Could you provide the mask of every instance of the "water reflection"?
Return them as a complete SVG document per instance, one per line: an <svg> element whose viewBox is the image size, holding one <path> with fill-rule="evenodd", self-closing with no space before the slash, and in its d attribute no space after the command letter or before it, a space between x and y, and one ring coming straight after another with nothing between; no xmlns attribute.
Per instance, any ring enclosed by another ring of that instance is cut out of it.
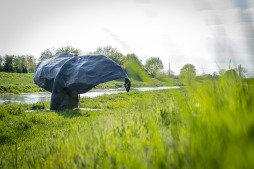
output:
<svg viewBox="0 0 254 169"><path fill-rule="evenodd" d="M45 92L46 93L42 92L44 93L33 93L17 94L1 94L0 97L0 104L7 103L29 103L27 104L34 103L48 101L50 101L51 97L51 93Z"/></svg>
<svg viewBox="0 0 254 169"><path fill-rule="evenodd" d="M48 101L50 101L51 97L51 93L47 92L42 92L38 93L34 93L16 94L0 94L0 104L7 103L25 103L29 104L34 103ZM81 94L80 97L87 97L92 98L103 95L104 94L114 94L122 92L126 92L125 91L122 87L122 89L113 89L97 90L93 90L88 92L84 94ZM179 88L179 86L172 86L170 87L146 87L134 88L131 90L146 91L157 90L168 89Z"/></svg>

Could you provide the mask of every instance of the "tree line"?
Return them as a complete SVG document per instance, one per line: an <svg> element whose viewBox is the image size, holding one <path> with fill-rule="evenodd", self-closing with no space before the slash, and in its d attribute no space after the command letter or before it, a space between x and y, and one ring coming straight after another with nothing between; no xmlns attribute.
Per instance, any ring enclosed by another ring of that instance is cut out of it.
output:
<svg viewBox="0 0 254 169"><path fill-rule="evenodd" d="M138 79L142 79L138 73L145 72L152 77L154 77L159 74L165 74L167 73L162 71L163 67L163 63L159 57L152 57L148 59L144 66L138 56L133 53L124 55L116 48L109 46L103 46L102 47L98 47L95 51L91 52L87 52L86 54L99 54L107 56L113 60L117 63L124 69ZM28 55L17 56L13 55L6 55L4 56L0 56L0 71L8 72L25 73L29 73L34 72L36 67L37 61L34 56ZM71 46L64 46L62 47L54 49L49 48L42 52L40 56L38 61L42 61L52 56L62 53L72 53L76 55L82 55L82 50L75 48ZM136 70L130 70L132 69L138 69Z"/></svg>
<svg viewBox="0 0 254 169"><path fill-rule="evenodd" d="M107 56L111 59L115 61L117 63L124 69L133 76L139 79L141 78L137 71L138 70L142 72L144 72L148 73L151 77L155 77L159 72L161 73L163 68L163 64L160 58L158 57L152 57L147 60L144 66L142 62L137 55L133 53L125 55L124 55L116 48L114 48L110 46L103 46L101 47L97 47L95 51L86 53L89 54L98 54ZM41 53L41 55L38 61L42 61L46 59L51 56L62 53L72 53L76 55L80 55L82 54L82 50L75 48L71 46L60 47L62 48L52 49L47 49ZM136 70L131 70L131 69L138 69ZM134 67L135 64L135 68Z"/></svg>
<svg viewBox="0 0 254 169"><path fill-rule="evenodd" d="M166 77L186 79L190 80L195 78L199 80L202 79L218 79L218 77L226 72L226 70L221 69L218 75L215 71L212 75L208 74L204 74L200 76L196 76L196 70L194 65L190 64L185 65L181 68L179 76L175 76L173 71L163 71L163 63L159 57L152 57L147 60L144 65L137 55L133 53L124 55L116 48L109 46L100 46L102 47L97 47L95 51L91 52L87 52L86 54L98 54L107 56L113 60L121 66L129 75L135 79L140 80L146 77L147 73L151 78L158 77ZM16 55L6 55L4 56L0 56L0 71L22 73L29 73L34 72L37 62L34 56L30 55L14 56ZM76 55L80 55L83 53L81 49L75 48L71 46L64 46L62 47L54 49L49 48L42 52L40 56L38 61L42 61L48 58L57 54L64 53L72 53ZM246 69L241 67L239 70L235 70L239 75L243 76L247 71Z"/></svg>
<svg viewBox="0 0 254 169"><path fill-rule="evenodd" d="M6 55L4 56L0 56L0 71L8 72L23 73L31 73L35 71L36 63L36 59L34 56L30 55L14 56L16 55Z"/></svg>

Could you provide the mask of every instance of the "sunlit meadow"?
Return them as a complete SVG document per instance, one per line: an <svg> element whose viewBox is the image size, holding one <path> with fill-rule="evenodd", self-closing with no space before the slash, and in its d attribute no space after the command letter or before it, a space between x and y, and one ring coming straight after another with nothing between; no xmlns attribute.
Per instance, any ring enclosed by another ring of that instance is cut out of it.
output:
<svg viewBox="0 0 254 169"><path fill-rule="evenodd" d="M0 139L1 145L0 164L1 168L201 168L254 168L254 162L254 116L253 112L254 100L253 82L236 77L221 77L220 80L212 80L208 83L192 82L186 82L186 86L179 89L145 92L134 91L112 95L106 95L95 98L83 98L80 102L80 107L103 108L103 111L79 111L49 112L41 111L25 112L24 109L49 108L49 103L29 105L1 105L0 112Z"/></svg>

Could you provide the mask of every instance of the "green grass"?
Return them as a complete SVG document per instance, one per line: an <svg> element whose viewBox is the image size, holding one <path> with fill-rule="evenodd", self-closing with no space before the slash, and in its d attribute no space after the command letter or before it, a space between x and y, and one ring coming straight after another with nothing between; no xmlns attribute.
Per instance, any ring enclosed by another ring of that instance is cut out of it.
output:
<svg viewBox="0 0 254 169"><path fill-rule="evenodd" d="M34 83L33 78L33 73L12 73L0 72L0 93L21 93L36 92L45 91L44 89L40 88Z"/></svg>
<svg viewBox="0 0 254 169"><path fill-rule="evenodd" d="M102 111L75 111L69 110L61 112L45 112L38 110L31 112L24 112L25 108L31 110L33 105L1 105L0 110L1 114L0 123L0 168L201 168L214 168L245 169L254 168L254 89L253 82L244 82L239 79L223 79L204 83L189 82L188 87L177 89L144 92L132 91L128 93L122 93L102 96L94 98L82 98L80 102L81 107L102 108ZM43 105L34 105L39 108L49 108L49 102Z"/></svg>
<svg viewBox="0 0 254 169"><path fill-rule="evenodd" d="M0 93L21 93L40 92L45 91L45 90L39 87L34 83L33 78L34 73L12 73L0 72ZM183 85L181 81L179 79L159 78L161 79L151 78L151 83L135 80L131 78L131 86L134 87L155 86L174 86ZM100 84L95 87L97 89L121 88L124 88L124 79L118 79L120 80L115 80Z"/></svg>

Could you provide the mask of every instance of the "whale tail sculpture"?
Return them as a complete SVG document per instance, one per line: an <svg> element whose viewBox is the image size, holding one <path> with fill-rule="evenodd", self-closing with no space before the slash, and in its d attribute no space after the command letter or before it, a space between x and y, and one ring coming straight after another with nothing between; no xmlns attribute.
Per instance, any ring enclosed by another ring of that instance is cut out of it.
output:
<svg viewBox="0 0 254 169"><path fill-rule="evenodd" d="M52 110L57 110L72 109L78 107L79 101L79 94L86 93L98 84L117 79L121 78L125 78L125 87L127 92L129 92L131 84L127 74L125 72L119 65L109 58L103 55L91 55L77 56L72 54L66 53L62 53L51 57L39 63L36 67L34 78L34 82L39 86L50 92L52 92L50 108Z"/></svg>

